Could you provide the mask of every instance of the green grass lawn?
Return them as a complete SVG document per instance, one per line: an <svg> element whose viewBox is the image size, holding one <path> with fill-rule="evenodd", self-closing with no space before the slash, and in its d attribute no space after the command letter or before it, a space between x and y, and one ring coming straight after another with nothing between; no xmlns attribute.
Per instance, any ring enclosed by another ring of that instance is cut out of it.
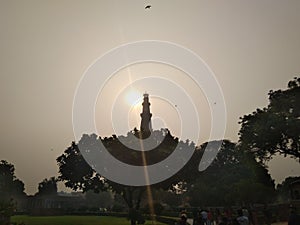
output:
<svg viewBox="0 0 300 225"><path fill-rule="evenodd" d="M27 216L21 215L23 216L14 216L11 218L11 222L15 222L19 223L23 222L26 225L125 225L130 224L130 221L125 218L112 217L108 216L45 216L41 217L31 216ZM164 224L156 222L147 221L145 225L164 225Z"/></svg>

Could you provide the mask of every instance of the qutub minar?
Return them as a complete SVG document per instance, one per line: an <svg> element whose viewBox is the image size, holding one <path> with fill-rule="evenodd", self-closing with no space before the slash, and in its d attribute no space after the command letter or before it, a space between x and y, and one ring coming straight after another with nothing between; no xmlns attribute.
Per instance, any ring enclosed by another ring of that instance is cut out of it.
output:
<svg viewBox="0 0 300 225"><path fill-rule="evenodd" d="M142 105L143 107L141 115L140 113L141 119L141 123L140 130L143 135L141 136L145 137L149 136L152 130L152 126L151 121L152 113L150 113L150 109L149 94L145 93L143 96L143 98L144 96Z"/></svg>

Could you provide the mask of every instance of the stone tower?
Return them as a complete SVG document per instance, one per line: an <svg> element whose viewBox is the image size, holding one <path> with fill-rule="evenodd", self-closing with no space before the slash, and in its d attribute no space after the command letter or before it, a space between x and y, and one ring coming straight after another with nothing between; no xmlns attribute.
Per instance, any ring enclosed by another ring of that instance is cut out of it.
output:
<svg viewBox="0 0 300 225"><path fill-rule="evenodd" d="M143 96L143 98L144 96L142 105L143 107L141 115L140 113L141 119L140 131L142 132L143 136L144 137L149 136L152 130L151 120L152 114L150 112L150 107L149 96L146 92Z"/></svg>

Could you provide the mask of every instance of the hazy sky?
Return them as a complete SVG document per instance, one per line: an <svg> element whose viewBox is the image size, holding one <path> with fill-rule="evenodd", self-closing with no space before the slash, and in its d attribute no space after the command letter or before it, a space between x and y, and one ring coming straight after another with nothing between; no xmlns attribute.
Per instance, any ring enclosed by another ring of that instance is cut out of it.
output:
<svg viewBox="0 0 300 225"><path fill-rule="evenodd" d="M1 143L0 158L15 164L17 177L24 181L27 193L35 193L39 182L45 178L56 176L58 168L55 160L70 144L74 140L72 124L72 105L76 88L84 72L93 61L111 49L130 42L145 40L157 40L168 41L184 46L199 55L213 71L223 91L227 112L227 125L225 138L236 141L239 128L238 122L239 117L267 105L267 91L286 87L288 81L300 74L300 1L265 0L241 1L182 1L178 0L82 1L8 1L0 0L0 100L1 106L0 129L0 139ZM207 105L201 91L195 89L183 72L169 66L152 63L142 63L125 68L114 75L105 86L105 90L100 94L96 107L97 119L97 127L101 135L111 135L113 131L110 124L110 107L120 92L119 88L125 88L135 80L155 75L172 80L188 90L201 114L201 119L204 130L199 142L207 140L205 129L209 127ZM161 99L151 99L151 89L141 85L139 92L149 91L153 116L162 118L174 134L178 134L180 125L174 122L178 116L174 107ZM270 162L270 171L273 178L279 183L288 175L300 175L299 161L278 157ZM139 127L139 115L140 107L129 112L130 128ZM152 4L152 9L145 11L145 4ZM121 111L120 118L126 118ZM157 121L155 125L160 126L161 121Z"/></svg>

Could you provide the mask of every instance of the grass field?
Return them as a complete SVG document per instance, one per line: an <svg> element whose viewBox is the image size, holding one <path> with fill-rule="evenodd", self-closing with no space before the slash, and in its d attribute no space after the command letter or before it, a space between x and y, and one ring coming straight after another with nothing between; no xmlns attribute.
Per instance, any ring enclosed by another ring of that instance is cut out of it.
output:
<svg viewBox="0 0 300 225"><path fill-rule="evenodd" d="M23 222L26 225L125 225L130 224L130 220L129 222L126 218L111 217L107 216L51 216L47 217L45 216L41 217L29 216L25 216L21 215L23 216L14 216L11 218L11 222L15 222L19 223ZM145 225L165 225L161 223L156 222L154 223L150 222L152 221L147 221Z"/></svg>
<svg viewBox="0 0 300 225"><path fill-rule="evenodd" d="M114 217L106 216L47 216L40 217L30 216L14 216L11 218L11 222L21 223L22 222L26 225L128 225L131 223L125 218ZM164 225L166 224L155 222L148 221L144 224L147 225ZM272 225L287 225L287 222L277 222L279 223L275 223Z"/></svg>

